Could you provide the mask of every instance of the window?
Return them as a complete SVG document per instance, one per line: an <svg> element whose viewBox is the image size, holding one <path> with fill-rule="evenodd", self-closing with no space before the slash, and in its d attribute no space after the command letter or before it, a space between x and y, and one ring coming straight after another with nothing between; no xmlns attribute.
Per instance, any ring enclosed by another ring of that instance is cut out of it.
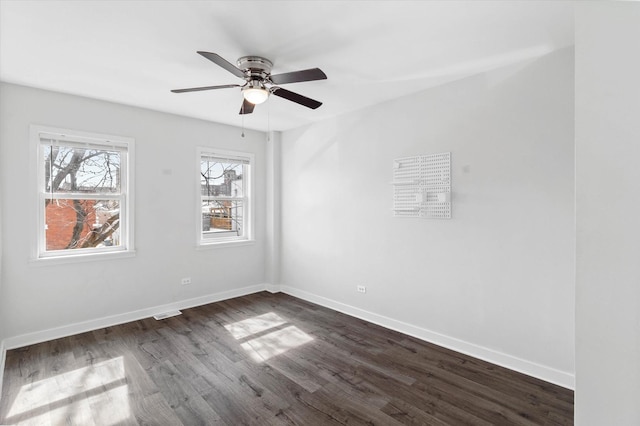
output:
<svg viewBox="0 0 640 426"><path fill-rule="evenodd" d="M198 192L198 240L200 245L247 240L252 239L251 190L251 167L253 163L253 155L246 153L211 150L201 148L198 153L199 167Z"/></svg>
<svg viewBox="0 0 640 426"><path fill-rule="evenodd" d="M38 164L38 249L37 258L55 258L81 255L133 251L132 210L129 198L132 181L131 163L133 143L131 139L32 126L32 137L36 139Z"/></svg>

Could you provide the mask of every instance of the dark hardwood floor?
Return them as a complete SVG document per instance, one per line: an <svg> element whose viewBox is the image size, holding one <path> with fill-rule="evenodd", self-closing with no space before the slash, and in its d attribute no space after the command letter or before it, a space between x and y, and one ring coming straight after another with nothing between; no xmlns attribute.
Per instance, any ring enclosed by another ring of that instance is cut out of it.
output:
<svg viewBox="0 0 640 426"><path fill-rule="evenodd" d="M148 319L8 351L0 407L0 424L39 425L301 425L564 425L573 423L573 391L559 387L289 296L264 292L182 311L183 315L159 321Z"/></svg>

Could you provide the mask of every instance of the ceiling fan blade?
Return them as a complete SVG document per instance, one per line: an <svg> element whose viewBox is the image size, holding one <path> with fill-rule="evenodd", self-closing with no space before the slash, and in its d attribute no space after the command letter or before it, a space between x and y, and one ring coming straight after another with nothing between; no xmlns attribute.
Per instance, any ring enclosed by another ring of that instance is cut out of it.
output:
<svg viewBox="0 0 640 426"><path fill-rule="evenodd" d="M244 79L245 75L243 71L238 68L234 65L215 53L199 51L197 53L208 59L238 77Z"/></svg>
<svg viewBox="0 0 640 426"><path fill-rule="evenodd" d="M281 97L294 102L312 109L316 109L323 104L320 102L304 96L281 88L273 88L272 93L277 96Z"/></svg>
<svg viewBox="0 0 640 426"><path fill-rule="evenodd" d="M210 86L200 87L181 89L177 89L171 90L171 92L176 93L192 92L196 91L200 91L218 89L228 88L241 87L241 85L233 84L229 84L231 85L224 85Z"/></svg>
<svg viewBox="0 0 640 426"><path fill-rule="evenodd" d="M318 68L309 69L292 72L273 75L270 76L271 81L275 84L283 84L299 82L327 79L326 75L323 71Z"/></svg>
<svg viewBox="0 0 640 426"><path fill-rule="evenodd" d="M243 103L240 110L239 114L250 114L252 113L255 106L255 105L249 102L245 99L243 99Z"/></svg>

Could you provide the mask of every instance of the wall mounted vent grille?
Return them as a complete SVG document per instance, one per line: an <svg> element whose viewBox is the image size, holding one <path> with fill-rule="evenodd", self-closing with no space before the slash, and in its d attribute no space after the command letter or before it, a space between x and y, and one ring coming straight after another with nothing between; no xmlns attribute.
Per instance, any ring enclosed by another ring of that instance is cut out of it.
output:
<svg viewBox="0 0 640 426"><path fill-rule="evenodd" d="M393 181L394 192L393 197L393 211L395 217L418 217L436 219L451 219L451 152L442 153L401 158L394 160Z"/></svg>

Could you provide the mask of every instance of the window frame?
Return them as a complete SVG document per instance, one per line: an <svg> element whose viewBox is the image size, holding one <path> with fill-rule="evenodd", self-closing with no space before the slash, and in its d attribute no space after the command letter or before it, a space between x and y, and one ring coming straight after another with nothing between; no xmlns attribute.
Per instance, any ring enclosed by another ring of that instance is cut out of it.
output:
<svg viewBox="0 0 640 426"><path fill-rule="evenodd" d="M253 193L255 186L254 177L255 155L249 152L220 149L209 147L199 146L196 151L196 166L197 176L195 189L196 191L196 244L198 248L205 248L226 247L236 245L254 244L255 203ZM201 163L204 157L215 157L248 162L243 171L243 177L244 193L242 197L215 196L206 197L211 199L230 200L241 200L243 203L243 218L244 234L241 236L231 236L212 238L204 238L202 209L203 199L201 181Z"/></svg>
<svg viewBox="0 0 640 426"><path fill-rule="evenodd" d="M38 261L56 262L79 261L133 256L135 252L134 245L134 215L132 191L134 187L134 142L133 138L36 125L30 125L30 132L31 145L35 158L32 163L37 169L35 174L36 212L35 243L31 258ZM117 200L119 204L119 233L121 242L119 246L72 249L47 250L46 243L46 214L45 200L51 197L55 199L100 200ZM42 140L57 140L60 146L101 148L115 150L120 153L120 191L116 194L102 194L97 192L57 193L51 193L46 190L44 148L51 145Z"/></svg>

